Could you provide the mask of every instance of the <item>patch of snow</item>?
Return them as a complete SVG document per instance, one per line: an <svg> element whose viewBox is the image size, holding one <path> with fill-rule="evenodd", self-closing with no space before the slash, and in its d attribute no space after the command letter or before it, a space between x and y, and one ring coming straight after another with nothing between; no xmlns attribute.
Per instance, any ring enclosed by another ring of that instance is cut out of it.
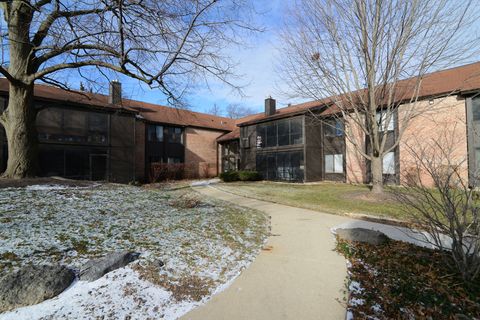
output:
<svg viewBox="0 0 480 320"><path fill-rule="evenodd" d="M43 264L54 263L66 265L77 270L89 259L113 251L128 250L142 253L140 259L128 267L116 270L93 282L78 281L57 297L37 305L22 308L0 315L0 319L33 319L52 318L89 319L95 318L134 319L176 319L197 306L208 301L212 295L225 289L256 257L267 234L267 219L258 212L206 199L201 199L207 205L189 209L173 207L169 204L176 193L118 185L101 185L94 189L59 186L33 186L29 188L6 188L0 194L0 254L13 253L19 258L7 262L0 260L0 272L16 269L27 263ZM193 276L208 284L208 293L198 302L186 298L177 302L168 289L143 279L133 266L140 267L155 264L159 259L166 264L157 270L159 275L171 283Z"/></svg>
<svg viewBox="0 0 480 320"><path fill-rule="evenodd" d="M349 299L349 305L353 306L357 306L362 305L366 302L365 301L364 299L361 299L353 297Z"/></svg>
<svg viewBox="0 0 480 320"><path fill-rule="evenodd" d="M191 185L192 187L201 186L207 186L212 184L216 184L220 182L221 180L217 178L213 179L198 181L192 182Z"/></svg>
<svg viewBox="0 0 480 320"><path fill-rule="evenodd" d="M350 293L354 293L357 294L362 293L364 289L362 287L360 283L354 280L352 280L351 282L350 280L349 289Z"/></svg>
<svg viewBox="0 0 480 320"><path fill-rule="evenodd" d="M31 186L27 186L25 189L29 191L43 191L58 190L62 190L67 189L70 187L63 185L29 185Z"/></svg>

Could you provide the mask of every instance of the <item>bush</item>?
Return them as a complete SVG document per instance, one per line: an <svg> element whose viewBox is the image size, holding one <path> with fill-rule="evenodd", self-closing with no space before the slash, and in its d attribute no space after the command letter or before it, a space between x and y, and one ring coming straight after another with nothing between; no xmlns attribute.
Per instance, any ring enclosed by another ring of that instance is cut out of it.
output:
<svg viewBox="0 0 480 320"><path fill-rule="evenodd" d="M224 182L245 181L257 181L261 180L261 178L258 172L254 171L229 171L220 174L220 180L221 178Z"/></svg>
<svg viewBox="0 0 480 320"><path fill-rule="evenodd" d="M228 171L220 174L220 179L225 182L230 182L239 181L239 173L236 171Z"/></svg>
<svg viewBox="0 0 480 320"><path fill-rule="evenodd" d="M168 180L179 180L184 179L187 169L186 165L182 163L178 164L153 163L152 163L150 164L149 180L151 182L156 182Z"/></svg>
<svg viewBox="0 0 480 320"><path fill-rule="evenodd" d="M257 181L261 180L261 178L258 172L254 171L239 171L238 174L240 180L243 181Z"/></svg>

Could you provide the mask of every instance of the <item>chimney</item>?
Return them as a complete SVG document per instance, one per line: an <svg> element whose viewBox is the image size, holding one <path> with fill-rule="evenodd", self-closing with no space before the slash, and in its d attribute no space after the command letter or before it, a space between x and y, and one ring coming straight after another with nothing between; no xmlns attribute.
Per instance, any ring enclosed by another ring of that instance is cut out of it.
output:
<svg viewBox="0 0 480 320"><path fill-rule="evenodd" d="M274 115L276 112L276 100L271 97L265 99L265 115L268 116Z"/></svg>
<svg viewBox="0 0 480 320"><path fill-rule="evenodd" d="M121 104L122 100L122 86L121 84L118 80L114 80L110 82L109 93L109 103L112 104Z"/></svg>

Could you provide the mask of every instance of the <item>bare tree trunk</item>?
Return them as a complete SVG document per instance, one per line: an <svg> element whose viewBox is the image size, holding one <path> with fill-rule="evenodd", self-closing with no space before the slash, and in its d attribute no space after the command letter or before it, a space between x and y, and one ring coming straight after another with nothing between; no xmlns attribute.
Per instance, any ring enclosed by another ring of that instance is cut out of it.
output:
<svg viewBox="0 0 480 320"><path fill-rule="evenodd" d="M8 157L7 168L3 175L3 177L16 179L35 176L37 172L37 134L35 122L36 115L36 111L33 104L33 84L16 86L12 84L10 86L8 107L5 113L6 123L4 124L8 143Z"/></svg>
<svg viewBox="0 0 480 320"><path fill-rule="evenodd" d="M383 177L382 158L380 157L372 157L371 162L371 166L372 188L372 192L375 193L383 193L384 189L383 182Z"/></svg>

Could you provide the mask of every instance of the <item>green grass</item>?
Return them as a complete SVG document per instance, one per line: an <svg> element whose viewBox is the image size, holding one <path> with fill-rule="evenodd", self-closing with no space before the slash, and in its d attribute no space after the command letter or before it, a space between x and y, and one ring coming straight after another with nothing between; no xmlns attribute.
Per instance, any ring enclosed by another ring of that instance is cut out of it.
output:
<svg viewBox="0 0 480 320"><path fill-rule="evenodd" d="M232 183L219 184L218 188L235 194L297 207L336 214L363 214L372 215L384 218L393 218L401 220L407 220L407 216L399 203L395 201L391 195L387 194L381 197L375 197L370 192L368 186L344 184L340 183L324 183L307 185L288 183L262 182L250 183L252 182L236 182Z"/></svg>

